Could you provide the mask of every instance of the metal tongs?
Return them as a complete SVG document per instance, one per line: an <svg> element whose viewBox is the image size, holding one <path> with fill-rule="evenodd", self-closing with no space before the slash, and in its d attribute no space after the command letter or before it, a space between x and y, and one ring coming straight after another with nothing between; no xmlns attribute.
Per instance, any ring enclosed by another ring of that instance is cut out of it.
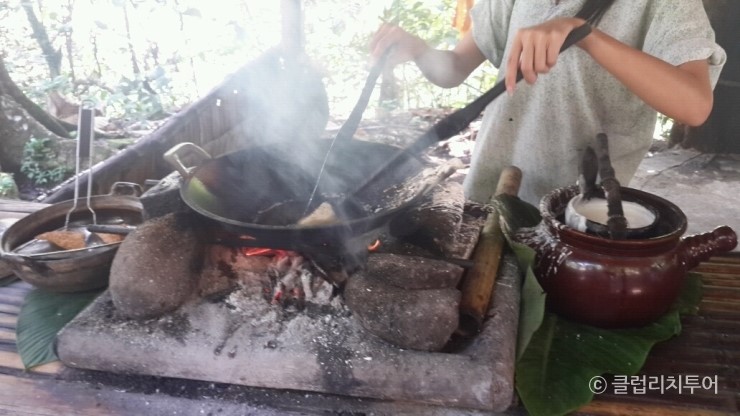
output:
<svg viewBox="0 0 740 416"><path fill-rule="evenodd" d="M80 228L80 222L76 218L70 231L70 224L72 215L79 211L78 207L80 199L80 175L83 165L87 166L88 174L88 183L85 204L92 217L91 225L97 225L97 215L91 204L92 188L92 164L94 129L94 103L90 100L86 100L81 103L78 115L78 127L77 134L75 180L74 198L71 207L66 214L64 226L56 231L64 231L83 232L85 239L85 248L81 249L67 250L49 249L44 246L45 250L39 251L34 245L40 242L36 237L13 249L14 254L22 255L25 259L36 258L47 260L58 260L71 257L81 250L94 250L105 245L100 244L99 238L84 228Z"/></svg>
<svg viewBox="0 0 740 416"><path fill-rule="evenodd" d="M64 230L69 230L69 224L71 215L76 211L78 206L80 189L79 188L81 166L86 163L88 172L87 191L85 201L86 206L92 217L92 224L97 226L97 216L91 204L92 189L93 177L92 162L93 150L94 128L94 103L90 100L84 100L79 107L76 154L75 184L74 191L74 201L72 206L66 215Z"/></svg>
<svg viewBox="0 0 740 416"><path fill-rule="evenodd" d="M385 50L379 59L370 70L367 77L359 98L348 118L342 126L330 144L324 158L315 184L305 206L302 217L306 217L320 185L324 172L326 164L332 152L335 143L352 139L359 126L364 112L369 102L370 97L381 74L389 55L395 50L395 46L391 46Z"/></svg>

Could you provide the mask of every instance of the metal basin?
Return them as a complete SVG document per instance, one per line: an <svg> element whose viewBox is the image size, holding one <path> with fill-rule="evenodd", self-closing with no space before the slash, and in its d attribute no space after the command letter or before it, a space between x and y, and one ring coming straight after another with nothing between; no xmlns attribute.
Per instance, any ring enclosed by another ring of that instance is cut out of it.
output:
<svg viewBox="0 0 740 416"><path fill-rule="evenodd" d="M39 234L64 228L67 214L75 204L75 200L70 200L43 208L17 221L6 230L0 241L0 257L8 264L19 278L41 289L56 292L77 292L101 288L107 286L110 266L120 243L101 244L85 248L70 250L35 250L25 249ZM113 184L111 194L90 197L90 206L95 211L98 224L120 224L136 225L142 222L142 206L137 195L124 195L120 190L133 184ZM70 224L81 226L91 223L92 218L86 204L86 198L78 198L77 207L70 216Z"/></svg>

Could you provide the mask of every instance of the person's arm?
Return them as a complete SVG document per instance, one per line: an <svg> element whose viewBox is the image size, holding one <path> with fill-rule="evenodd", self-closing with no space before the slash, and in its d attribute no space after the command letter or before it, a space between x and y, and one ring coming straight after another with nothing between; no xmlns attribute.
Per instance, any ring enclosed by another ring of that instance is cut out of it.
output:
<svg viewBox="0 0 740 416"><path fill-rule="evenodd" d="M693 126L702 124L708 117L713 104L713 97L707 60L690 61L681 65L675 66L625 44L594 28L591 34L577 44L600 65L614 76L636 95L657 111L681 123ZM583 19L573 18L561 18L552 20L536 26L520 30L514 38L505 74L507 88L512 94L515 88L515 78L517 69L521 70L527 83L535 83L538 73L546 73L555 65L560 47L569 32L584 23Z"/></svg>
<svg viewBox="0 0 740 416"><path fill-rule="evenodd" d="M424 76L431 82L440 87L449 88L460 85L470 74L477 67L484 61L485 57L475 43L470 33L465 35L453 50L442 50L434 49L421 39L396 26L387 24L382 26L374 36L370 44L371 56L377 59L389 47L395 48L389 57L388 64L393 65L411 60L418 66Z"/></svg>
<svg viewBox="0 0 740 416"><path fill-rule="evenodd" d="M657 111L681 123L693 126L701 125L709 117L713 104L713 94L709 74L709 65L707 60L690 61L677 66L672 65L662 60L628 46L596 29L581 45L582 48L629 89Z"/></svg>

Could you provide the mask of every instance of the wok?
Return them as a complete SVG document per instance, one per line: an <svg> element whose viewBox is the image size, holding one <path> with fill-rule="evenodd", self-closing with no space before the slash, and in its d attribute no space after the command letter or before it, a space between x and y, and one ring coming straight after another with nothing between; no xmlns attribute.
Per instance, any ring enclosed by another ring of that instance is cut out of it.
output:
<svg viewBox="0 0 740 416"><path fill-rule="evenodd" d="M313 140L302 144L277 144L269 146L253 146L215 158L192 143L183 143L171 148L164 157L182 176L180 194L184 202L197 213L246 240L246 245L287 249L314 246L337 246L350 239L380 228L401 212L412 207L422 195L415 183L426 165L422 160L411 155L405 155L400 166L360 194L355 194L336 214L339 221L324 225L302 226L296 224L304 214L306 205L332 140ZM335 142L325 166L317 199L309 209L314 209L321 202L343 197L352 192L380 165L400 152L396 146L353 140ZM183 160L190 157L195 166L186 167Z"/></svg>

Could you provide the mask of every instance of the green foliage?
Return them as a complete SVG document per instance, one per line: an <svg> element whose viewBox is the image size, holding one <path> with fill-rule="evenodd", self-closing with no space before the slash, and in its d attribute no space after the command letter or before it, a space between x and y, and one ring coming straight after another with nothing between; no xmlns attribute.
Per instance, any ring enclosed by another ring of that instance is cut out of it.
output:
<svg viewBox="0 0 740 416"><path fill-rule="evenodd" d="M455 9L456 0L431 1L405 0L394 0L390 7L385 10L382 17L384 21L394 23L405 30L423 39L433 47L441 49L452 49L459 39L461 34L452 26ZM416 66L412 64L407 64L400 68L402 82L405 95L405 108L442 107L461 107L476 98L493 85L495 78L490 64L485 64L471 74L465 82L459 87L451 89L438 88L426 80Z"/></svg>
<svg viewBox="0 0 740 416"><path fill-rule="evenodd" d="M432 1L404 0L394 0L390 6L383 11L382 21L394 24L422 38L432 45L438 47L448 47L456 43L458 34L451 24L455 9L455 0Z"/></svg>
<svg viewBox="0 0 740 416"><path fill-rule="evenodd" d="M51 140L47 138L40 139L32 138L24 145L23 158L20 170L25 176L35 184L39 186L49 186L54 185L62 181L68 173L66 169L57 162L54 152L50 146Z"/></svg>
<svg viewBox="0 0 740 416"><path fill-rule="evenodd" d="M108 95L104 94L107 104L116 110L123 118L140 121L153 118L164 111L161 95L150 92L145 86L145 80L141 77L137 77L133 79L125 78L121 80L116 93ZM160 84L166 88L166 79Z"/></svg>
<svg viewBox="0 0 740 416"><path fill-rule="evenodd" d="M13 174L11 173L0 172L0 198L18 198L18 189L14 180Z"/></svg>
<svg viewBox="0 0 740 416"><path fill-rule="evenodd" d="M658 130L660 136L664 138L668 138L671 130L673 126L674 122L671 118L659 113L658 116L658 120L656 126L656 130Z"/></svg>
<svg viewBox="0 0 740 416"><path fill-rule="evenodd" d="M80 293L52 293L37 289L27 295L19 313L16 331L17 349L25 368L29 369L49 362L57 360L54 345L57 333L83 309L95 299L101 292L100 290Z"/></svg>
<svg viewBox="0 0 740 416"><path fill-rule="evenodd" d="M14 81L39 105L45 106L48 91L57 91L72 102L90 98L99 103L106 117L131 122L162 117L175 112L209 91L235 70L280 42L280 2L244 2L240 0L224 0L215 8L206 8L197 0L151 0L96 2L54 2L42 0L33 3L35 12L47 31L53 47L63 53L61 75L50 80L45 60L31 30L20 0L4 0L0 15L6 24L0 27L0 49L5 50L5 63ZM455 0L386 0L374 2L328 0L305 2L304 28L306 53L324 75L332 116L340 118L348 114L360 91L367 73L369 56L368 41L383 19L393 21L439 48L451 48L460 36L452 26ZM493 81L489 66L474 72L460 88L443 89L430 84L412 63L397 67L396 72L402 94L397 104L400 109L427 107L459 107L481 94ZM124 12L128 17L129 25L124 25ZM95 16L94 20L78 18L82 16ZM377 100L371 100L370 109L377 105Z"/></svg>

